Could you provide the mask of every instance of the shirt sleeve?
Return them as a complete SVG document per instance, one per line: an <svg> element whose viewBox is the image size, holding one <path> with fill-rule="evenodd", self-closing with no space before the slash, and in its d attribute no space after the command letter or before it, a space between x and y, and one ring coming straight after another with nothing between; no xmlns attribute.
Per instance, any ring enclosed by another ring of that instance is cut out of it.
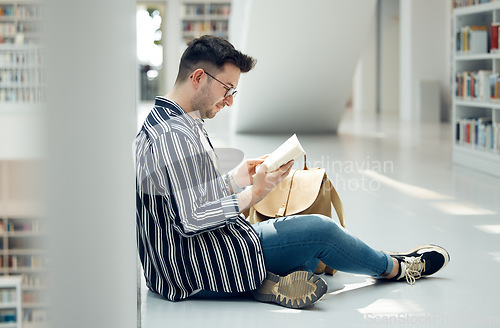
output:
<svg viewBox="0 0 500 328"><path fill-rule="evenodd" d="M161 135L150 143L149 149L145 150L143 156L143 161L145 184L149 186L144 189L151 193L153 197L161 198L161 202L155 202L160 206L169 206L164 212L168 213L167 218L173 221L174 228L182 235L188 237L221 227L235 222L239 214L239 207L236 195L231 195L227 187L227 179L216 170L209 155L196 139L185 134L170 131Z"/></svg>

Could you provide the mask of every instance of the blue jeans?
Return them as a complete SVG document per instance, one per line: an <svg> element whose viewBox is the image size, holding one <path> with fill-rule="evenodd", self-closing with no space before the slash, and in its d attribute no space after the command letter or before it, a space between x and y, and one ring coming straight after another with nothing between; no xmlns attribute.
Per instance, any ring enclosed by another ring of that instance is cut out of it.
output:
<svg viewBox="0 0 500 328"><path fill-rule="evenodd" d="M341 271L358 274L364 274L377 277L391 272L393 267L392 258L386 253L373 249L328 217L321 215L297 215L274 219L254 224L253 227L256 231L261 241L267 270L276 274L282 275L299 270L314 272L320 260L331 268ZM203 290L192 296L198 298L216 298L233 296L238 294L212 292Z"/></svg>

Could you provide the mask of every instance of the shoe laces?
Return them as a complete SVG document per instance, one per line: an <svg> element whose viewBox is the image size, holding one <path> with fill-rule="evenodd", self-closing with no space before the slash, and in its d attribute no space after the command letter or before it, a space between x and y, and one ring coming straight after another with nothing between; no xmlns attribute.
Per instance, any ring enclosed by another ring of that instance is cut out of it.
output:
<svg viewBox="0 0 500 328"><path fill-rule="evenodd" d="M425 269L425 260L422 259L422 255L419 257L406 257L404 258L405 270L405 276L406 280L409 285L413 285L418 278L419 280L422 276L422 273Z"/></svg>

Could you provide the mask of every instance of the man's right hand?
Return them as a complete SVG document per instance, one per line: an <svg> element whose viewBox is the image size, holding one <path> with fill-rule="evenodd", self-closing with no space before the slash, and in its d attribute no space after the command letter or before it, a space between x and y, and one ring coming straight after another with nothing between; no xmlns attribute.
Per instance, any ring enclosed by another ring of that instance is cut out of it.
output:
<svg viewBox="0 0 500 328"><path fill-rule="evenodd" d="M275 171L266 173L267 169L266 165L262 164L259 166L254 177L252 189L253 199L256 200L254 204L257 203L261 200L275 188L280 182L284 180L289 173L295 161L291 160L276 170Z"/></svg>
<svg viewBox="0 0 500 328"><path fill-rule="evenodd" d="M260 201L275 188L278 184L284 180L289 173L295 161L292 160L285 164L275 171L266 173L267 169L266 165L263 164L258 167L255 175L253 178L253 185L241 193L237 195L239 202L240 213L243 212Z"/></svg>

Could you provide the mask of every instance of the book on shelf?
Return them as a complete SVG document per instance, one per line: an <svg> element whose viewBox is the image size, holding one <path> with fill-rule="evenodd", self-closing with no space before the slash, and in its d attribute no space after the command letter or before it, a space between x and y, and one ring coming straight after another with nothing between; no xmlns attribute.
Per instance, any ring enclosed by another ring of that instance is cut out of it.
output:
<svg viewBox="0 0 500 328"><path fill-rule="evenodd" d="M498 29L500 24L497 22L492 22L490 25L490 53L498 53L498 46L499 40Z"/></svg>
<svg viewBox="0 0 500 328"><path fill-rule="evenodd" d="M473 100L488 101L495 98L495 87L498 81L498 74L494 74L488 70L481 70L477 71L471 71L457 72L456 77L456 86L455 93L456 97L466 100Z"/></svg>
<svg viewBox="0 0 500 328"><path fill-rule="evenodd" d="M479 54L488 53L488 26L482 25L476 25L470 26L469 25L460 27L457 31L457 52L464 54Z"/></svg>

